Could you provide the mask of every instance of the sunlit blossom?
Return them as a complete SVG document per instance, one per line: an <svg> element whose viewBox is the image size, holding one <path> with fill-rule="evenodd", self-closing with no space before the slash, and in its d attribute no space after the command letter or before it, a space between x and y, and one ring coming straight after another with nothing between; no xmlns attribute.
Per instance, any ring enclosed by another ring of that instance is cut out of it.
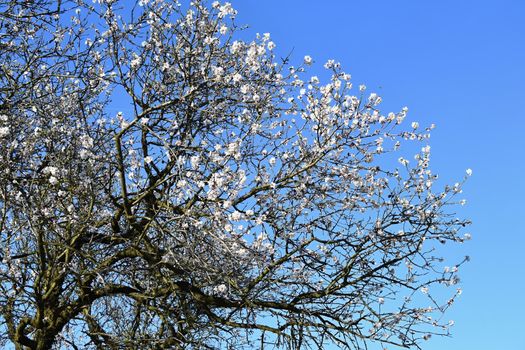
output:
<svg viewBox="0 0 525 350"><path fill-rule="evenodd" d="M305 56L304 57L304 63L307 65L311 65L313 62L313 60L311 56L307 55Z"/></svg>
<svg viewBox="0 0 525 350"><path fill-rule="evenodd" d="M57 338L73 347L84 348L87 343L78 341L83 332L102 347L173 346L164 326L174 324L178 347L224 348L254 344L257 336L269 329L281 346L292 348L302 325L308 325L303 346L314 345L316 334L328 335L318 343L329 348L329 339L346 339L352 348L362 348L366 342L396 342L407 347L415 347L427 333L440 334L452 324L438 314L452 304L460 292L445 294L441 288L458 284L461 262L440 263L439 248L445 243L463 243L472 237L460 231L470 222L458 218L451 207L467 203L457 198L466 178L454 185L437 186L430 162L429 128L420 131L418 122L400 126L409 110L379 111L382 98L359 84L359 91L352 90L351 77L337 60L327 60L319 76L308 73L315 60L310 56L281 59L269 33L258 34L250 41L235 23L236 10L227 2L141 0L133 11L110 0L98 0L91 5L65 6L55 14L25 11L9 17L11 30L1 37L13 58L7 70L20 84L0 81L0 91L14 103L3 104L0 122L0 179L4 190L0 191L2 257L0 279L3 289L16 291L0 297L0 305L12 305L13 329L33 342L48 326L65 325ZM31 291L40 285L46 302L40 303ZM369 328L362 344L353 338ZM55 313L50 305L61 306Z"/></svg>
<svg viewBox="0 0 525 350"><path fill-rule="evenodd" d="M6 126L4 127L0 127L0 137L5 137L9 135L10 133L10 128Z"/></svg>

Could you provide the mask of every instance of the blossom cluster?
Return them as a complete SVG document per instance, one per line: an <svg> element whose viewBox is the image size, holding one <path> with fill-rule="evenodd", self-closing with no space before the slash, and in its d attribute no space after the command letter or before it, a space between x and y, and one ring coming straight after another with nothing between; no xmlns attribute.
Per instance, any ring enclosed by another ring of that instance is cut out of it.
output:
<svg viewBox="0 0 525 350"><path fill-rule="evenodd" d="M462 191L463 182L437 190L436 175L430 170L430 130L415 122L405 127L408 108L385 113L380 110L382 97L361 85L355 88L351 77L335 59L324 62L324 75L308 76L307 70L317 61L307 54L294 66L276 57L276 46L269 33L259 34L251 42L240 39L235 21L237 13L230 3L195 1L186 6L176 1L141 0L131 12L115 0L73 2L62 12L35 18L32 26L23 21L26 9L17 5L20 15L0 17L18 30L2 39L0 68L20 80L13 86L0 79L0 95L8 91L12 102L0 105L0 191L1 227L0 305L14 305L2 316L16 332L3 332L15 343L47 333L81 347L95 344L139 348L153 339L166 348L174 338L189 346L227 346L232 337L241 342L240 329L254 330L246 336L277 344L282 340L295 345L295 334L309 334L307 342L325 344L343 339L355 348L372 341L409 347L434 334L446 334L453 322L442 322L440 316L460 294L439 302L431 293L458 284L461 263L442 269L437 249L443 243L462 243L472 236L460 232L469 221L456 218L452 209ZM406 156L401 146L408 143L418 144L416 155ZM43 314L55 319L47 323L39 318ZM56 304L60 314L45 308ZM86 334L91 340L83 343L79 335ZM268 316L276 326L263 325Z"/></svg>

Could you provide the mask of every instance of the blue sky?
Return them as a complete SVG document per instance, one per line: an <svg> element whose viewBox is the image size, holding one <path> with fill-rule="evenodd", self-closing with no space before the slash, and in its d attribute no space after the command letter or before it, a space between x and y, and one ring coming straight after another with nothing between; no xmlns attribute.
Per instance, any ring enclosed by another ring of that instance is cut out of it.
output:
<svg viewBox="0 0 525 350"><path fill-rule="evenodd" d="M300 62L305 54L311 55L318 63L312 74L329 58L337 59L353 77L354 85L363 83L383 97L385 111L397 111L405 105L409 107L408 121L417 120L423 125L436 124L430 143L432 147L432 169L449 183L463 178L466 168L472 168L474 173L464 188L464 196L468 202L461 212L463 216L471 218L474 223L469 229L474 239L461 247L459 253L471 255L472 261L463 268L462 279L463 295L447 316L455 321L453 338L434 338L424 345L425 350L500 350L525 350L525 342L520 335L523 331L525 308L525 264L524 260L525 232L521 221L525 215L524 197L525 149L523 133L525 129L525 23L525 2L516 0L485 1L331 0L320 1L292 0L230 0L239 12L237 23L250 25L247 33L270 32L281 54L292 52L292 62Z"/></svg>

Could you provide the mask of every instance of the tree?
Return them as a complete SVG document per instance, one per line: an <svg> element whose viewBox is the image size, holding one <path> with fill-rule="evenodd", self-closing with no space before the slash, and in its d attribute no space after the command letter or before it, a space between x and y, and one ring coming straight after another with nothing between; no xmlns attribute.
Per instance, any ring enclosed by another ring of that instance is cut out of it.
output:
<svg viewBox="0 0 525 350"><path fill-rule="evenodd" d="M190 4L159 0L122 3L111 0L94 1L3 0L0 4L0 233L0 282L1 344L19 349L147 349L264 348L266 344L289 349L322 348L330 343L353 350L371 343L419 348L420 340L435 334L448 334L448 325L439 318L460 292L454 287L448 300L441 288L456 284L458 265L443 269L437 243L465 241L458 231L468 223L451 212L462 184L435 190L435 175L429 170L428 130L415 123L406 130L400 126L408 110L383 115L377 108L382 98L361 88L354 96L350 76L333 60L324 65L331 79L323 85L317 77L305 78L311 59L308 55L296 68L274 54L275 45L266 33L249 43L238 39L235 11L229 3L194 1ZM402 141L424 143L413 164L401 157L394 165Z"/></svg>

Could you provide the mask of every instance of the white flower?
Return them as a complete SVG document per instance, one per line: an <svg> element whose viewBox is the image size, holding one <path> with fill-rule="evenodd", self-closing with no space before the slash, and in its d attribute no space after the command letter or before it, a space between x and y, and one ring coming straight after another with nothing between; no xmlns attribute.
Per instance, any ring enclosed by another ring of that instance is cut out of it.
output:
<svg viewBox="0 0 525 350"><path fill-rule="evenodd" d="M417 122L412 122L411 126L412 126L413 129L417 129L419 127L419 123Z"/></svg>
<svg viewBox="0 0 525 350"><path fill-rule="evenodd" d="M142 58L135 53L133 53L133 58L130 62L130 65L133 70L134 70L138 68L142 62Z"/></svg>
<svg viewBox="0 0 525 350"><path fill-rule="evenodd" d="M227 149L225 153L227 155L232 155L236 154L239 150L239 143L237 142L232 142L227 145Z"/></svg>
<svg viewBox="0 0 525 350"><path fill-rule="evenodd" d="M409 163L410 162L406 159L402 157L401 156L398 160L398 162L402 164L403 166L407 166Z"/></svg>
<svg viewBox="0 0 525 350"><path fill-rule="evenodd" d="M307 55L305 56L304 57L304 63L308 65L311 65L313 61L311 56Z"/></svg>
<svg viewBox="0 0 525 350"><path fill-rule="evenodd" d="M385 299L381 297L379 298L378 299L378 303L380 304L384 304Z"/></svg>
<svg viewBox="0 0 525 350"><path fill-rule="evenodd" d="M197 169L199 165L200 159L200 158L197 154L196 156L192 156L190 159L191 166L193 169Z"/></svg>
<svg viewBox="0 0 525 350"><path fill-rule="evenodd" d="M336 66L336 64L334 60L333 59L329 59L324 65L324 68L329 69L334 68L332 67Z"/></svg>
<svg viewBox="0 0 525 350"><path fill-rule="evenodd" d="M8 121L8 116L6 115L0 115L0 121L4 122Z"/></svg>
<svg viewBox="0 0 525 350"><path fill-rule="evenodd" d="M464 235L464 239L466 240L470 240L472 236L471 235L470 233L465 233Z"/></svg>
<svg viewBox="0 0 525 350"><path fill-rule="evenodd" d="M242 216L240 212L236 211L234 211L231 215L231 220L236 221L240 220Z"/></svg>
<svg viewBox="0 0 525 350"><path fill-rule="evenodd" d="M369 103L374 104L372 105L377 105L382 101L381 97L376 94L378 93L371 93L368 99Z"/></svg>
<svg viewBox="0 0 525 350"><path fill-rule="evenodd" d="M81 159L86 159L90 156L90 152L88 150L84 149L82 149L81 151L80 149L79 155Z"/></svg>
<svg viewBox="0 0 525 350"><path fill-rule="evenodd" d="M420 289L422 293L427 294L428 294L429 291L428 287L425 286Z"/></svg>
<svg viewBox="0 0 525 350"><path fill-rule="evenodd" d="M58 173L59 169L55 167L51 166L47 166L42 170L44 174L49 174L56 177Z"/></svg>
<svg viewBox="0 0 525 350"><path fill-rule="evenodd" d="M222 25L219 30L220 34L224 35L225 34L227 33L228 29L228 27L224 25Z"/></svg>
<svg viewBox="0 0 525 350"><path fill-rule="evenodd" d="M246 213L247 216L253 216L254 215L254 211L252 210L247 210Z"/></svg>
<svg viewBox="0 0 525 350"><path fill-rule="evenodd" d="M4 137L8 135L9 135L10 131L10 128L8 127L0 127L0 137Z"/></svg>
<svg viewBox="0 0 525 350"><path fill-rule="evenodd" d="M238 41L235 41L231 44L230 51L232 54L236 54L241 49L242 45L242 43Z"/></svg>
<svg viewBox="0 0 525 350"><path fill-rule="evenodd" d="M93 147L93 140L90 136L86 135L82 135L80 138L81 145L85 148L89 148Z"/></svg>
<svg viewBox="0 0 525 350"><path fill-rule="evenodd" d="M221 67L214 66L212 67L213 75L217 77L221 77L224 73L224 69Z"/></svg>
<svg viewBox="0 0 525 350"><path fill-rule="evenodd" d="M276 46L274 42L272 41L270 41L267 45L268 49L271 50L275 49Z"/></svg>
<svg viewBox="0 0 525 350"><path fill-rule="evenodd" d="M144 161L146 164L150 164L153 160L154 159L150 156L146 156L144 159Z"/></svg>
<svg viewBox="0 0 525 350"><path fill-rule="evenodd" d="M49 182L51 185L55 185L58 184L58 179L56 177L52 176L49 178Z"/></svg>
<svg viewBox="0 0 525 350"><path fill-rule="evenodd" d="M227 2L225 4L219 7L218 19L219 18L224 18L225 16L230 15L234 16L236 13L236 12L232 7L231 3Z"/></svg>
<svg viewBox="0 0 525 350"><path fill-rule="evenodd" d="M222 294L226 293L227 291L227 286L225 284L221 284L219 285L214 288L215 292Z"/></svg>
<svg viewBox="0 0 525 350"><path fill-rule="evenodd" d="M272 166L273 167L276 163L276 159L277 158L273 157L269 159L269 163L271 167Z"/></svg>
<svg viewBox="0 0 525 350"><path fill-rule="evenodd" d="M471 176L472 174L472 168L471 170L470 168L466 170L466 174L467 176Z"/></svg>
<svg viewBox="0 0 525 350"><path fill-rule="evenodd" d="M240 92L243 94L247 94L249 91L249 86L246 84L242 86L241 85Z"/></svg>
<svg viewBox="0 0 525 350"><path fill-rule="evenodd" d="M233 75L232 79L234 83L237 83L241 81L242 79L242 75L238 73L237 73Z"/></svg>

